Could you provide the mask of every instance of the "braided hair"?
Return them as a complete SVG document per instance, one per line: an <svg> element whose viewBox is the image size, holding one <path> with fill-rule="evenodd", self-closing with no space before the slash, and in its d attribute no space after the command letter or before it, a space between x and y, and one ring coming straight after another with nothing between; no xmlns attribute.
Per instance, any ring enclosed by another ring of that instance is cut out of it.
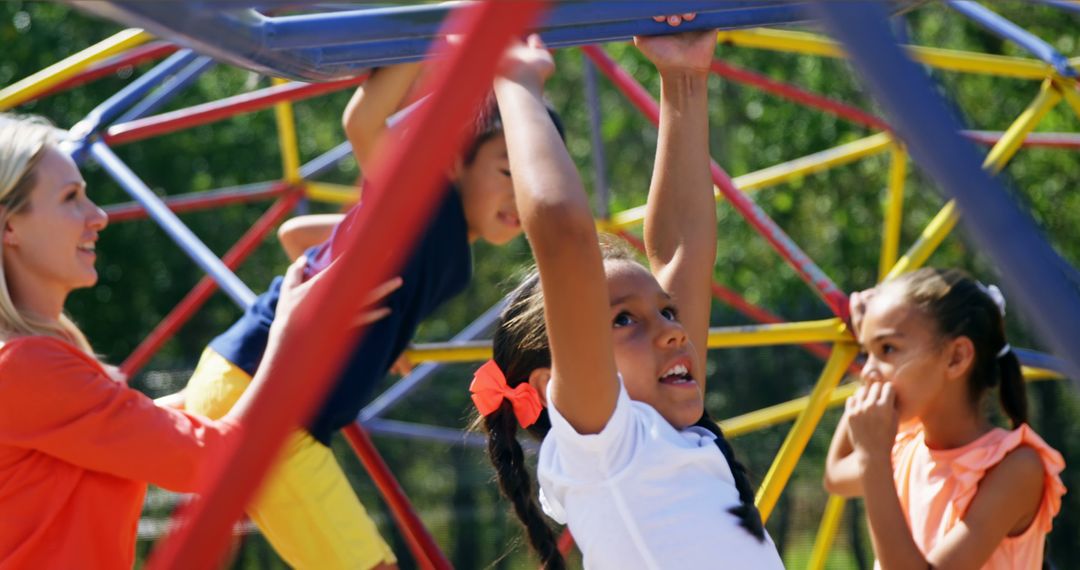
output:
<svg viewBox="0 0 1080 570"><path fill-rule="evenodd" d="M562 569L567 565L557 546L557 537L541 510L536 498L536 490L517 436L519 426L510 401L504 401L495 411L477 420L487 433L489 458L495 468L496 480L501 492L511 503L515 514L525 529L530 545L540 558L545 569ZM529 381L531 373L540 368L550 368L552 363L544 316L543 294L538 273L534 271L510 294L508 304L500 316L493 338L493 359L504 375L508 386L512 388ZM728 511L739 518L741 526L759 541L764 541L765 534L760 515L754 504L754 491L744 467L738 460L719 426L706 414L695 424L716 436L715 443L732 470L741 503ZM633 253L611 240L603 239L601 250L605 261L633 261ZM524 429L535 441L542 441L552 427L546 408L534 424Z"/></svg>

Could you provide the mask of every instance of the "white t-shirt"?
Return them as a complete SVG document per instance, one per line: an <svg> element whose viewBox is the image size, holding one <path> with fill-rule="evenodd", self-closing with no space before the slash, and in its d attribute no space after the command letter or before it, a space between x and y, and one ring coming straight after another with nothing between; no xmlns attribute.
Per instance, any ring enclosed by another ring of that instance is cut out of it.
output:
<svg viewBox="0 0 1080 570"><path fill-rule="evenodd" d="M709 431L695 426L678 431L650 405L630 399L620 379L620 390L613 416L599 434L581 435L549 404L548 409L552 427L540 447L538 468L541 507L554 520L568 525L584 557L585 569L597 570L720 568L743 569L783 569L783 564L770 537L762 544L739 525L739 519L727 511L740 503L731 470ZM548 402L552 402L549 385Z"/></svg>

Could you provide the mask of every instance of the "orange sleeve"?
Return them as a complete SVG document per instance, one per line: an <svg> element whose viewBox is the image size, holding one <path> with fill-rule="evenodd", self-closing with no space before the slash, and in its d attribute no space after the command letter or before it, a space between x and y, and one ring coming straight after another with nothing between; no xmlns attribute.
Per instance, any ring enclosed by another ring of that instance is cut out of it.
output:
<svg viewBox="0 0 1080 570"><path fill-rule="evenodd" d="M0 349L0 444L36 450L87 469L150 483L179 492L193 492L202 468L215 449L225 444L237 427L229 422L213 421L155 405L147 396L109 378L99 362L63 341L46 337L29 337L10 341Z"/></svg>

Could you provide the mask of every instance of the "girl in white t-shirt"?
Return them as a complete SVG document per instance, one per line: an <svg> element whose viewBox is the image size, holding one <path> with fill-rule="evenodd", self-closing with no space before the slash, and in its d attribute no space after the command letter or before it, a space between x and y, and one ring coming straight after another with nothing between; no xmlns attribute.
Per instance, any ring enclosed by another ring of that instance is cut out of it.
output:
<svg viewBox="0 0 1080 570"><path fill-rule="evenodd" d="M782 568L782 564L754 506L752 486L717 425L704 412L705 351L711 302L710 287L716 248L716 219L709 165L706 83L716 32L636 39L639 49L656 65L661 77L661 115L656 162L646 210L645 236L651 272L623 252L600 246L582 183L559 135L550 124L542 99L543 82L555 68L551 57L535 36L508 51L494 86L502 117L519 214L539 269L515 291L494 335L494 358L478 371L471 390L489 437L489 451L502 492L511 502L545 568L564 568L553 532L545 520L516 435L519 424L541 441L538 473L543 511L572 530L588 569L673 568Z"/></svg>

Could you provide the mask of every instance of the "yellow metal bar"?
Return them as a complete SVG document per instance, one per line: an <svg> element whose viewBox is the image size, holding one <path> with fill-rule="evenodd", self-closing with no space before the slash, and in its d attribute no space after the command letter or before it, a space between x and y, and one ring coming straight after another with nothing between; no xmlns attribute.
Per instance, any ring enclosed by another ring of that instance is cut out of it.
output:
<svg viewBox="0 0 1080 570"><path fill-rule="evenodd" d="M1003 134L1001 138L991 149L984 161L983 168L994 174L999 173L1022 146L1024 140L1047 114L1062 99L1062 94L1055 88L1052 79L1047 79L1043 83L1037 96ZM954 201L950 200L946 205L930 222L916 242L893 267L886 276L885 280L889 279L922 266L955 226L959 218Z"/></svg>
<svg viewBox="0 0 1080 570"><path fill-rule="evenodd" d="M319 182L314 182L310 181L305 183L305 192L307 197L312 200L329 203L346 205L355 203L359 200L360 192L357 187Z"/></svg>
<svg viewBox="0 0 1080 570"><path fill-rule="evenodd" d="M301 181L300 168L300 161L293 109L291 102L286 101L276 104L274 107L279 144L283 168L283 178L286 182L295 183ZM286 79L274 78L271 83L278 85L289 83Z"/></svg>
<svg viewBox="0 0 1080 570"><path fill-rule="evenodd" d="M724 327L715 327L709 330L708 348L721 348L812 343L813 342L845 342L853 340L845 323L837 318L817 321Z"/></svg>
<svg viewBox="0 0 1080 570"><path fill-rule="evenodd" d="M467 342L418 344L406 350L405 354L409 361L414 363L431 362L453 363L458 362L477 362L490 359L492 354L490 341L471 341Z"/></svg>
<svg viewBox="0 0 1080 570"><path fill-rule="evenodd" d="M901 229L904 193L907 171L907 152L901 145L893 145L892 150L888 181L888 189L883 236L879 265L879 280L885 277L897 261Z"/></svg>
<svg viewBox="0 0 1080 570"><path fill-rule="evenodd" d="M828 500L816 538L807 568L809 570L823 570L844 512L845 499L839 496L831 495Z"/></svg>
<svg viewBox="0 0 1080 570"><path fill-rule="evenodd" d="M64 59L38 72L0 90L0 111L12 108L42 93L77 74L90 65L146 42L154 37L140 29L126 29L94 45Z"/></svg>
<svg viewBox="0 0 1080 570"><path fill-rule="evenodd" d="M718 422L727 437L733 438L795 419L806 407L811 397L805 396L744 414ZM828 397L827 407L833 407L842 403L853 394L858 385L857 381L837 387Z"/></svg>
<svg viewBox="0 0 1080 570"><path fill-rule="evenodd" d="M1030 79L1043 79L1053 72L1052 66L1035 59L995 55L920 46L904 46L915 60L935 68L960 72L992 75ZM720 31L718 42L739 46L838 58L846 56L839 44L823 36L802 32L757 28L753 29Z"/></svg>
<svg viewBox="0 0 1080 570"><path fill-rule="evenodd" d="M1076 89L1077 82L1072 79L1058 77L1054 79L1056 87L1077 116L1080 117L1080 94Z"/></svg>
<svg viewBox="0 0 1080 570"><path fill-rule="evenodd" d="M757 494L756 503L763 521L767 521L811 436L826 408L831 395L858 352L857 345L850 343L840 343L833 346L833 350L819 379L809 397L806 407L796 420L760 487Z"/></svg>
<svg viewBox="0 0 1080 570"><path fill-rule="evenodd" d="M850 163L865 157L884 152L892 143L890 135L886 133L879 133L874 135L819 152L798 158L737 177L732 180L737 189L748 193L773 186L814 173ZM613 214L610 221L603 225L603 229L609 231L627 228L643 223L646 206L640 206ZM714 190L717 201L722 200L722 194Z"/></svg>

